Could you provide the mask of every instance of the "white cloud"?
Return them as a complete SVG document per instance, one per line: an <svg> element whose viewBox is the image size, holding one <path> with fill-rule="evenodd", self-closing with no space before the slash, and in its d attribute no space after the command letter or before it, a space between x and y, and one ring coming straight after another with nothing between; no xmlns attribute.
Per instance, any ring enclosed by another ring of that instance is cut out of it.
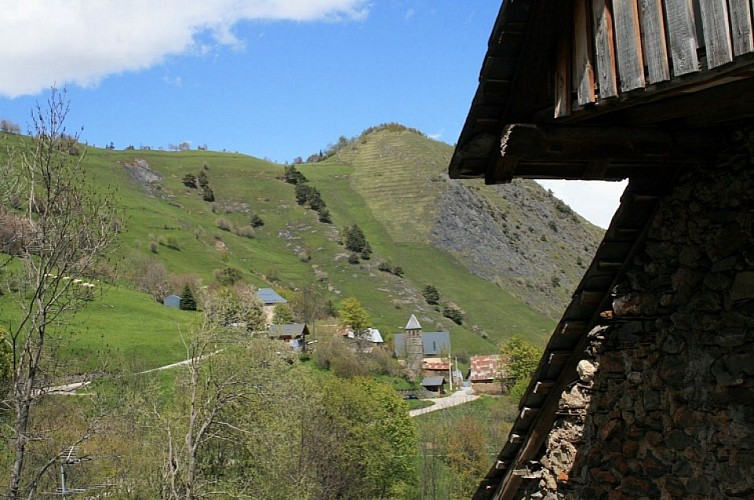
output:
<svg viewBox="0 0 754 500"><path fill-rule="evenodd" d="M368 11L368 0L204 0L196 2L181 0L33 0L12 0L3 3L0 27L0 95L11 97L36 93L54 84L73 83L82 86L93 86L109 75L126 71L137 71L159 64L166 56L191 52L200 53L208 49L198 44L197 36L207 33L215 44L235 48L243 47L243 42L234 35L233 26L240 21L251 20L326 21L364 19Z"/></svg>
<svg viewBox="0 0 754 500"><path fill-rule="evenodd" d="M537 182L547 189L551 189L554 195L563 201L579 214L597 226L607 228L620 203L620 199L628 181L616 182L587 181L545 180L538 180Z"/></svg>

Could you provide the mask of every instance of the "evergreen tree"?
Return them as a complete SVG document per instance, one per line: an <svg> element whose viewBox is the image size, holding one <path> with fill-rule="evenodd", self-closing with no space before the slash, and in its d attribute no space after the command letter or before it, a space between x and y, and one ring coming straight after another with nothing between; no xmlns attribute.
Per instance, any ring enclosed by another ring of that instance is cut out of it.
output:
<svg viewBox="0 0 754 500"><path fill-rule="evenodd" d="M187 283L184 288L183 292L180 298L179 309L184 310L196 311L197 307L195 299L192 291Z"/></svg>
<svg viewBox="0 0 754 500"><path fill-rule="evenodd" d="M345 240L345 245L346 249L356 253L361 253L368 245L366 238L362 230L356 225L350 227L346 226L344 230Z"/></svg>
<svg viewBox="0 0 754 500"><path fill-rule="evenodd" d="M200 171L197 177L197 180L201 188L205 189L209 187L209 181L206 172L202 171Z"/></svg>
<svg viewBox="0 0 754 500"><path fill-rule="evenodd" d="M439 292L435 286L431 285L427 285L422 289L422 294L428 304L435 305L439 303L440 296Z"/></svg>

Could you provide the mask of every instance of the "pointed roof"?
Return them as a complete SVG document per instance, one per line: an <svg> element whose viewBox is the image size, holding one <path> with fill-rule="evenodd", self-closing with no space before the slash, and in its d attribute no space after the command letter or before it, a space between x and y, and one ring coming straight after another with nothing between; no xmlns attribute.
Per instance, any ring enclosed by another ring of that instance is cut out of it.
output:
<svg viewBox="0 0 754 500"><path fill-rule="evenodd" d="M405 330L421 330L422 328L420 324L414 314L412 314L405 328Z"/></svg>

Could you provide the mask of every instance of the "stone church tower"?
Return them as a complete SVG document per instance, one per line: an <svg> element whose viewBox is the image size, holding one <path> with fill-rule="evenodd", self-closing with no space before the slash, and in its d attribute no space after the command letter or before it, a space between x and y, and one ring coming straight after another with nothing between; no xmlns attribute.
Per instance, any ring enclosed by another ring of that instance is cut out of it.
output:
<svg viewBox="0 0 754 500"><path fill-rule="evenodd" d="M412 314L405 328L405 346L407 369L414 379L418 379L421 374L423 355L422 328L416 317Z"/></svg>

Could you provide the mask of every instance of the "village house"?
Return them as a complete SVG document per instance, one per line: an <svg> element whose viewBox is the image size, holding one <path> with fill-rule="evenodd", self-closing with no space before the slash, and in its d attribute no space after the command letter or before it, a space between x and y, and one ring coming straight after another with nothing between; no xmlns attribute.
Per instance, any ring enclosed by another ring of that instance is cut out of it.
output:
<svg viewBox="0 0 754 500"><path fill-rule="evenodd" d="M271 288L260 288L256 293L263 306L263 313L265 317L265 323L268 325L272 324L275 306L279 304L284 304L288 302Z"/></svg>
<svg viewBox="0 0 754 500"><path fill-rule="evenodd" d="M470 358L470 369L467 377L475 391L479 393L494 394L502 394L504 390L505 375L502 357L501 355L477 355Z"/></svg>
<svg viewBox="0 0 754 500"><path fill-rule="evenodd" d="M268 326L268 337L274 339L288 342L291 347L294 351L306 351L306 337L311 334L306 324L300 323L292 323L280 325L274 324Z"/></svg>

